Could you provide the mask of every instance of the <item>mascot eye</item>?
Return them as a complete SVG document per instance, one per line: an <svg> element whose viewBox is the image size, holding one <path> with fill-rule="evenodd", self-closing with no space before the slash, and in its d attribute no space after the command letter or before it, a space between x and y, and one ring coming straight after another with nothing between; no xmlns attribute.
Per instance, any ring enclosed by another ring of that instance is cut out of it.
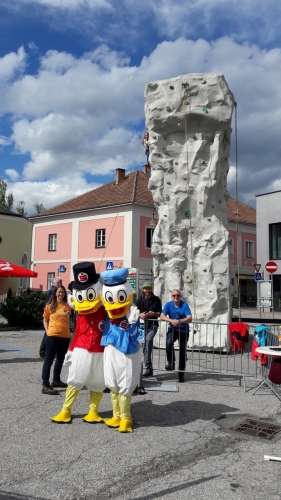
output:
<svg viewBox="0 0 281 500"><path fill-rule="evenodd" d="M123 290L119 290L118 293L118 299L119 303L123 303L126 302L127 298L127 293Z"/></svg>
<svg viewBox="0 0 281 500"><path fill-rule="evenodd" d="M113 295L111 291L107 291L105 294L105 299L109 304L113 304L114 302Z"/></svg>
<svg viewBox="0 0 281 500"><path fill-rule="evenodd" d="M82 303L84 301L83 296L81 292L82 291L76 291L75 296L76 301Z"/></svg>
<svg viewBox="0 0 281 500"><path fill-rule="evenodd" d="M87 291L87 297L88 301L93 301L96 297L96 291L94 289L90 288Z"/></svg>

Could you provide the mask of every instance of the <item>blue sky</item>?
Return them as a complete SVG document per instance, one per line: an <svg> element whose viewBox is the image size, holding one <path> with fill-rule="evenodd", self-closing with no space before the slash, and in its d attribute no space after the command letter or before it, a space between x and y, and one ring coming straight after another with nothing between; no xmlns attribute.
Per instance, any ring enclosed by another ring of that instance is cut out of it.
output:
<svg viewBox="0 0 281 500"><path fill-rule="evenodd" d="M131 171L145 164L145 157L140 142L145 129L144 116L144 91L146 83L193 72L223 73L237 103L238 129L239 200L254 206L256 194L281 190L281 46L281 3L275 0L161 0L155 2L130 0L10 0L4 5L0 5L0 177L4 178L15 197L15 206L19 200L25 200L27 213L32 214L34 203L41 203L48 208L112 180L118 167ZM233 134L228 187L231 195L235 196L235 152Z"/></svg>

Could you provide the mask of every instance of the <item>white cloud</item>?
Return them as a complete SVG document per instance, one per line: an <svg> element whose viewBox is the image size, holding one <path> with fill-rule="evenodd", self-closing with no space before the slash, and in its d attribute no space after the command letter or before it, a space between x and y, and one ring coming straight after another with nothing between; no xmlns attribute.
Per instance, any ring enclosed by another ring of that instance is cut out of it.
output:
<svg viewBox="0 0 281 500"><path fill-rule="evenodd" d="M5 173L11 180L11 181L15 181L19 178L19 174L16 170L12 169L7 169L6 168Z"/></svg>
<svg viewBox="0 0 281 500"><path fill-rule="evenodd" d="M17 52L11 52L0 58L0 82L10 80L24 69L26 64L26 54L23 47L20 47Z"/></svg>
<svg viewBox="0 0 281 500"><path fill-rule="evenodd" d="M89 7L93 9L102 8L107 8L107 9L111 8L110 3L106 0L21 0L22 3L31 4L36 4L44 6L62 9L73 9Z"/></svg>
<svg viewBox="0 0 281 500"><path fill-rule="evenodd" d="M99 186L97 183L87 183L81 175L73 173L71 176L63 175L55 179L42 182L31 182L27 181L23 182L12 182L6 179L5 180L8 186L8 192L12 191L14 196L14 206L15 208L20 200L25 200L25 210L29 216L35 213L34 205L37 203L42 203L45 209L55 206L84 193Z"/></svg>
<svg viewBox="0 0 281 500"><path fill-rule="evenodd" d="M73 175L83 179L84 174L105 175L120 167L129 168L134 162L140 143L140 133L134 131L144 118L143 108L144 104L143 96L145 84L150 81L168 78L191 72L223 72L238 104L239 185L241 197L256 192L259 187L266 189L280 177L279 167L281 151L280 134L281 89L279 83L281 67L281 49L262 50L255 45L238 43L226 37L210 43L202 39L194 41L181 38L173 42L164 42L158 45L148 57L144 57L139 66L131 66L122 53L111 51L103 45L95 51L88 52L79 58L63 52L49 51L41 58L38 74L19 76L15 82L3 84L0 113L14 113L13 138L17 154L30 154L30 160L25 164L22 177L23 181L42 181L59 178L63 175ZM229 184L233 195L233 182L230 169ZM141 163L144 159L141 149L137 160ZM235 160L232 154L231 162L233 166Z"/></svg>

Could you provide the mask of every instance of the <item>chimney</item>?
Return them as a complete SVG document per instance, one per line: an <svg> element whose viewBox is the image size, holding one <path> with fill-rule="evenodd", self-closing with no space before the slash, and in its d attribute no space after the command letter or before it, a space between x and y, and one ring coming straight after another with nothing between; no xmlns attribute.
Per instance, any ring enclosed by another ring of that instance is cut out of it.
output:
<svg viewBox="0 0 281 500"><path fill-rule="evenodd" d="M118 184L125 179L125 169L117 168L116 171L116 175L115 184Z"/></svg>
<svg viewBox="0 0 281 500"><path fill-rule="evenodd" d="M150 175L151 173L151 169L150 165L145 164L144 166L143 164L143 171L146 175Z"/></svg>

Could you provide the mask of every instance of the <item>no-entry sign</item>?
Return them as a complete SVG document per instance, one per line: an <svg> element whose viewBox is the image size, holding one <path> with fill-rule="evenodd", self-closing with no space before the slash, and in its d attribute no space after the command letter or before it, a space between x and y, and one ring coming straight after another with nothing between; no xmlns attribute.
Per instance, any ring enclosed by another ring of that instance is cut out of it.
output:
<svg viewBox="0 0 281 500"><path fill-rule="evenodd" d="M271 274L277 271L278 267L276 263L274 261L270 261L266 264L265 268L267 272Z"/></svg>

